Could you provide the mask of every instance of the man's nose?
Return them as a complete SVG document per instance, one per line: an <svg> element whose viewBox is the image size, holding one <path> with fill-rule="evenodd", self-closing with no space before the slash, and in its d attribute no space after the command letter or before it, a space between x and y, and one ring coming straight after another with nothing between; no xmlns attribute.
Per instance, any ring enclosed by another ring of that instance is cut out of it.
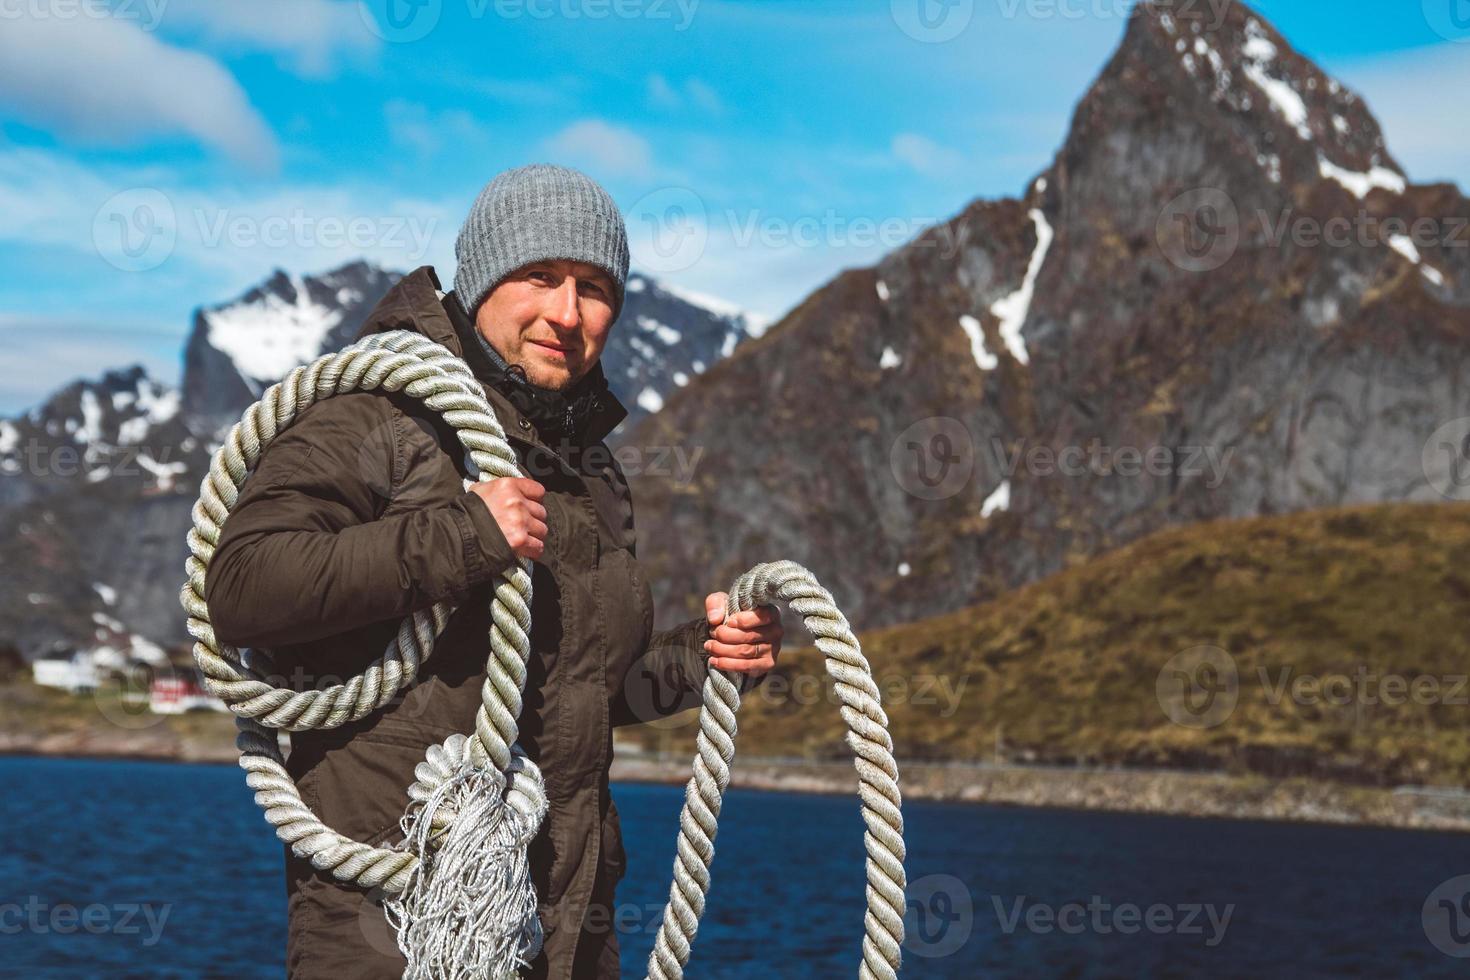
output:
<svg viewBox="0 0 1470 980"><path fill-rule="evenodd" d="M552 324L563 329L574 329L580 325L577 280L569 275L551 295L546 316Z"/></svg>

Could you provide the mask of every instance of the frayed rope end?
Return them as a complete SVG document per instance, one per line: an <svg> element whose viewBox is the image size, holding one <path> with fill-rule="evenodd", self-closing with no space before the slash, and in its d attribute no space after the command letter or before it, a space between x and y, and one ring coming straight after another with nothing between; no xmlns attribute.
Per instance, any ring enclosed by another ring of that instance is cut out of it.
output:
<svg viewBox="0 0 1470 980"><path fill-rule="evenodd" d="M543 939L527 852L541 822L506 803L506 777L492 766L479 768L467 759L420 804L412 805L403 818L404 846L420 856L419 864L404 891L383 905L407 964L404 980L449 980L453 978L513 978L540 952Z"/></svg>

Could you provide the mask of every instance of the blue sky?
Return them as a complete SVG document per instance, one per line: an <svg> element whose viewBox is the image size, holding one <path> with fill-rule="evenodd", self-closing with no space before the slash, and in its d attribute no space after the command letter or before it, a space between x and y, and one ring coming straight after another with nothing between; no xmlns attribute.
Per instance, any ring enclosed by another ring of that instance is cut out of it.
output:
<svg viewBox="0 0 1470 980"><path fill-rule="evenodd" d="M541 159L578 166L603 182L626 212L636 266L670 282L777 317L843 267L869 264L928 224L950 217L975 198L1017 194L1061 143L1073 107L1127 27L1127 0L952 0L952 17L926 29L912 0L400 0L369 0L0 0L0 413L22 410L71 377L138 361L172 382L194 307L230 298L279 267L293 273L319 272L361 256L404 271L427 262L451 279L453 235L476 192L498 170ZM1298 48L1366 97L1412 179L1470 182L1463 93L1470 90L1470 0L1266 0L1256 5ZM679 248L655 236L653 216L673 214L697 233Z"/></svg>

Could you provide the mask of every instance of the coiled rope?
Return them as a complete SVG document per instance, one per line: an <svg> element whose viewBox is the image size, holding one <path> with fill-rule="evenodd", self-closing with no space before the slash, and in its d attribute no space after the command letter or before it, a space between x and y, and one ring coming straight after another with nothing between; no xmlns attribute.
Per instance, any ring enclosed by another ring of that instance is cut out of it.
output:
<svg viewBox="0 0 1470 980"><path fill-rule="evenodd" d="M264 650L243 651L216 640L204 596L206 576L224 523L239 498L240 488L266 448L314 402L354 391L402 392L440 413L453 428L483 480L523 475L503 429L468 366L444 347L413 331L381 332L296 369L247 409L213 457L193 511L186 582L180 594L204 685L236 714L241 767L267 820L293 852L343 883L392 895L386 910L409 965L405 977L512 976L540 950L541 934L525 853L548 808L542 773L516 742L530 645L531 575L524 559L502 572L494 589L486 675L472 732L429 747L410 790L402 845L372 848L327 828L306 806L286 768L276 732L331 728L364 718L412 683L454 610L442 601L405 619L381 656L356 677L328 688L297 691L273 683L273 665ZM859 977L896 978L904 929L904 841L897 768L877 685L845 617L811 573L792 561L758 564L740 576L728 591L727 615L781 599L804 618L833 680L858 775L866 847L867 905ZM705 678L693 775L686 789L670 896L648 965L649 978L679 978L687 962L709 888L717 821L734 754L740 691L728 674L712 669Z"/></svg>

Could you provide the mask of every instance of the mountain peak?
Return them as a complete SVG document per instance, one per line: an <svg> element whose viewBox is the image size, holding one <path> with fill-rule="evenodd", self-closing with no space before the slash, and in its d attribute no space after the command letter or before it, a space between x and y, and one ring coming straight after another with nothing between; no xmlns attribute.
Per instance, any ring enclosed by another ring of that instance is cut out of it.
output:
<svg viewBox="0 0 1470 980"><path fill-rule="evenodd" d="M229 301L196 309L193 329L185 349L185 367L182 385L186 413L201 432L212 433L237 420L242 409L296 366L349 343L371 309L401 274L358 259L318 275L297 275L276 267L268 277Z"/></svg>
<svg viewBox="0 0 1470 980"><path fill-rule="evenodd" d="M1119 47L1079 103L1061 151L1016 200L976 201L865 270L842 273L799 304L775 327L629 438L646 446L718 445L691 486L634 480L643 508L665 516L646 530L661 606L684 597L678 583L716 579L769 553L773 540L852 600L852 622L872 626L955 608L1174 523L1365 501L1436 498L1420 454L1438 425L1463 414L1465 316L1470 267L1462 245L1470 204L1451 187L1410 187L1364 101L1299 54L1265 18L1241 3L1141 2ZM760 433L731 423L756 406L778 406L781 453ZM791 506L767 512L757 527L742 518L771 486L803 486Z"/></svg>
<svg viewBox="0 0 1470 980"><path fill-rule="evenodd" d="M1293 48L1268 20L1245 4L1187 6L1143 0L1119 49L1078 109L1068 147L1093 149L1097 139L1117 141L1130 132L1151 129L1167 148L1187 139L1189 152L1158 154L1203 166L1206 161L1238 158L1253 165L1270 184L1289 188L1331 180L1359 199L1378 189L1401 194L1407 187L1406 175L1387 150L1382 129L1362 99Z"/></svg>
<svg viewBox="0 0 1470 980"><path fill-rule="evenodd" d="M100 384L107 389L120 391L137 389L142 381L149 377L146 368L139 362L125 367L105 370L102 376Z"/></svg>

